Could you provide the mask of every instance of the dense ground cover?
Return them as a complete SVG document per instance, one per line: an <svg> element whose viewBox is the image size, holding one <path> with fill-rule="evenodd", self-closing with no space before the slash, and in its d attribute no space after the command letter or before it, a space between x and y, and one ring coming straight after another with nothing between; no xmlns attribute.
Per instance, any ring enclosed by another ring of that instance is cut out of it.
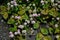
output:
<svg viewBox="0 0 60 40"><path fill-rule="evenodd" d="M14 1L9 1L9 2L4 4L0 6L0 15L2 15L3 19L6 23L7 24L9 25L9 37L13 39L14 40L30 40L28 39L27 39L27 35L30 37L35 36L35 39L33 40L56 40L54 39L59 40L60 40L60 4L59 6L60 2L59 0L55 1L57 0L12 0Z"/></svg>

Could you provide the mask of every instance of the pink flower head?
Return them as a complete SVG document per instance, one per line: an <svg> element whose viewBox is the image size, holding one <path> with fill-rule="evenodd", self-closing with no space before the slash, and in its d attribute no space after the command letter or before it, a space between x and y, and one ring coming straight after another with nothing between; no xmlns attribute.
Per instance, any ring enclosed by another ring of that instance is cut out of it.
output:
<svg viewBox="0 0 60 40"><path fill-rule="evenodd" d="M17 6L19 4L15 3L14 6Z"/></svg>
<svg viewBox="0 0 60 40"><path fill-rule="evenodd" d="M22 17L18 16L15 16L15 19L20 19Z"/></svg>
<svg viewBox="0 0 60 40"><path fill-rule="evenodd" d="M14 34L10 34L9 37L13 38L14 36Z"/></svg>
<svg viewBox="0 0 60 40"><path fill-rule="evenodd" d="M17 33L20 34L20 30L18 28Z"/></svg>
<svg viewBox="0 0 60 40"><path fill-rule="evenodd" d="M9 34L14 34L11 32L9 32Z"/></svg>
<svg viewBox="0 0 60 40"><path fill-rule="evenodd" d="M32 15L34 16L39 16L36 14L36 13Z"/></svg>

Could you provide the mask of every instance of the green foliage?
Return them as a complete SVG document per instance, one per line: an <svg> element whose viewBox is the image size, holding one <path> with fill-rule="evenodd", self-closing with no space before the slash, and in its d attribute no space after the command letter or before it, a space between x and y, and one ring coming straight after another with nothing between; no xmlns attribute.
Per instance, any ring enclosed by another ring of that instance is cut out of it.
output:
<svg viewBox="0 0 60 40"><path fill-rule="evenodd" d="M39 22L37 21L38 22L34 23L33 27L34 29L38 29L39 27Z"/></svg>
<svg viewBox="0 0 60 40"><path fill-rule="evenodd" d="M40 33L39 32L36 36L36 40L42 40L43 39L43 35Z"/></svg>
<svg viewBox="0 0 60 40"><path fill-rule="evenodd" d="M49 14L54 17L58 16L58 13L55 8L51 8L53 9L49 10Z"/></svg>
<svg viewBox="0 0 60 40"><path fill-rule="evenodd" d="M20 10L22 11L18 11L19 16L20 15L23 15L25 12L25 10Z"/></svg>
<svg viewBox="0 0 60 40"><path fill-rule="evenodd" d="M53 2L51 2L51 0L44 0L44 5L42 5L41 0L30 0L28 2L24 0L16 0L16 1L18 5L17 6L15 6L9 2L11 4L9 6L10 9L8 10L7 6L8 7L8 5L5 6L5 5L2 5L0 6L0 13L3 17L5 20L9 20L7 21L7 24L10 24L11 25L12 24L14 27L11 27L9 28L9 31L11 31L14 32L17 31L18 27L17 27L18 25L24 25L24 22L28 22L24 20L29 20L29 21L32 21L30 19L31 18L36 21L36 23L34 23L32 28L33 28L33 31L34 29L38 29L40 27L41 28L40 31L41 33L37 33L37 35L36 35L36 40L53 40L51 39L51 36L44 36L44 35L48 35L48 33L53 34L54 33L54 34L60 34L60 27L55 28L55 26L54 26L55 24L60 24L60 19L56 17L60 17L60 10L59 11L57 5L54 4ZM31 28L29 27L30 26L31 22L30 23L27 23L27 25L26 26L24 26L24 29L27 30L27 31L29 34L31 33ZM49 25L49 28L48 29L44 27L44 28L42 26L40 26L40 23L45 23L45 24ZM22 33L20 34L20 37L18 36L18 39L15 40L27 40L22 38ZM33 13L37 13L38 16L35 17L35 16L34 17L32 16L32 17L30 17L30 14L33 15ZM18 16L18 18L21 17L20 19L15 19L15 16ZM17 23L18 25L16 26L16 24L15 23ZM60 40L60 37L57 40ZM13 7L10 6L13 5ZM36 8L36 10L34 10ZM39 16L38 14L40 14ZM51 19L49 19L51 17ZM54 18L53 20L52 18ZM57 19L59 19L58 21ZM51 28L50 26L52 26ZM24 1L24 2L23 2ZM33 10L34 10L34 11ZM36 12L35 11L36 11ZM49 21L49 22L48 21ZM59 26L59 25L58 25ZM23 30L23 29L22 29ZM44 35L43 35L44 34Z"/></svg>
<svg viewBox="0 0 60 40"><path fill-rule="evenodd" d="M54 32L53 28L49 27L49 29L48 29L50 34L53 34L53 30Z"/></svg>
<svg viewBox="0 0 60 40"><path fill-rule="evenodd" d="M26 13L21 17L26 20L29 19L28 15Z"/></svg>
<svg viewBox="0 0 60 40"><path fill-rule="evenodd" d="M10 18L7 23L10 24L14 24L15 22L15 20L11 18Z"/></svg>
<svg viewBox="0 0 60 40"><path fill-rule="evenodd" d="M47 9L49 6L49 4L46 4L42 6L44 7L42 8Z"/></svg>
<svg viewBox="0 0 60 40"><path fill-rule="evenodd" d="M15 27L11 27L8 29L12 32L18 31L17 30L17 26L13 26Z"/></svg>
<svg viewBox="0 0 60 40"><path fill-rule="evenodd" d="M44 40L52 40L51 36L44 36Z"/></svg>
<svg viewBox="0 0 60 40"><path fill-rule="evenodd" d="M48 35L48 30L45 28L41 28L41 33L45 35Z"/></svg>
<svg viewBox="0 0 60 40"><path fill-rule="evenodd" d="M4 12L3 17L5 19L9 18L8 17L8 13L6 12Z"/></svg>
<svg viewBox="0 0 60 40"><path fill-rule="evenodd" d="M55 28L55 34L58 33L60 33L60 29L59 28Z"/></svg>

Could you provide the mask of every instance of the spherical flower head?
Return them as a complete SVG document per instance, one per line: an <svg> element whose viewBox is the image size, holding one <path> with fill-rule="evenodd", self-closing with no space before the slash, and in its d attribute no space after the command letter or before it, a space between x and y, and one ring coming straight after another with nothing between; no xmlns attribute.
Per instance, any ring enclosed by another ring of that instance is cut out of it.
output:
<svg viewBox="0 0 60 40"><path fill-rule="evenodd" d="M56 6L59 4L55 3Z"/></svg>
<svg viewBox="0 0 60 40"><path fill-rule="evenodd" d="M59 35L56 35L56 38L59 38Z"/></svg>
<svg viewBox="0 0 60 40"><path fill-rule="evenodd" d="M40 14L37 15L40 16Z"/></svg>
<svg viewBox="0 0 60 40"><path fill-rule="evenodd" d="M19 33L16 32L13 34L17 35Z"/></svg>
<svg viewBox="0 0 60 40"><path fill-rule="evenodd" d="M32 5L35 6L35 4Z"/></svg>
<svg viewBox="0 0 60 40"><path fill-rule="evenodd" d="M13 5L10 6L13 7Z"/></svg>
<svg viewBox="0 0 60 40"><path fill-rule="evenodd" d="M30 7L32 4L29 4Z"/></svg>
<svg viewBox="0 0 60 40"><path fill-rule="evenodd" d="M17 25L18 25L18 23L14 23Z"/></svg>
<svg viewBox="0 0 60 40"><path fill-rule="evenodd" d="M48 3L48 1L45 1L45 3Z"/></svg>
<svg viewBox="0 0 60 40"><path fill-rule="evenodd" d="M13 18L14 18L14 15L10 16Z"/></svg>
<svg viewBox="0 0 60 40"><path fill-rule="evenodd" d="M14 6L17 6L19 4L15 3Z"/></svg>
<svg viewBox="0 0 60 40"><path fill-rule="evenodd" d="M58 24L55 24L55 27L58 27Z"/></svg>
<svg viewBox="0 0 60 40"><path fill-rule="evenodd" d="M54 18L51 19L54 20Z"/></svg>
<svg viewBox="0 0 60 40"><path fill-rule="evenodd" d="M22 30L22 33L26 33L26 30Z"/></svg>
<svg viewBox="0 0 60 40"><path fill-rule="evenodd" d="M31 20L33 20L32 16L30 19Z"/></svg>
<svg viewBox="0 0 60 40"><path fill-rule="evenodd" d="M22 17L18 16L15 16L15 19L20 19Z"/></svg>
<svg viewBox="0 0 60 40"><path fill-rule="evenodd" d="M45 3L43 2L45 1L41 0L41 3Z"/></svg>
<svg viewBox="0 0 60 40"><path fill-rule="evenodd" d="M26 21L25 23L24 21L24 25L27 25Z"/></svg>
<svg viewBox="0 0 60 40"><path fill-rule="evenodd" d="M8 7L10 4L11 3L7 3Z"/></svg>
<svg viewBox="0 0 60 40"><path fill-rule="evenodd" d="M36 9L35 10L34 8L33 13L36 13Z"/></svg>
<svg viewBox="0 0 60 40"><path fill-rule="evenodd" d="M30 22L28 19L27 21L28 25Z"/></svg>
<svg viewBox="0 0 60 40"><path fill-rule="evenodd" d="M34 30L31 30L31 34L35 33L34 32Z"/></svg>
<svg viewBox="0 0 60 40"><path fill-rule="evenodd" d="M23 29L24 27L24 25L20 25L17 27Z"/></svg>
<svg viewBox="0 0 60 40"><path fill-rule="evenodd" d="M30 0L25 0L28 2Z"/></svg>
<svg viewBox="0 0 60 40"><path fill-rule="evenodd" d="M10 34L9 37L13 38L14 36L14 34Z"/></svg>
<svg viewBox="0 0 60 40"><path fill-rule="evenodd" d="M31 7L27 6L27 10L28 9Z"/></svg>
<svg viewBox="0 0 60 40"><path fill-rule="evenodd" d="M31 23L34 24L35 22L36 21L32 20Z"/></svg>
<svg viewBox="0 0 60 40"><path fill-rule="evenodd" d="M9 34L14 34L11 32L9 32Z"/></svg>
<svg viewBox="0 0 60 40"><path fill-rule="evenodd" d="M35 12L35 14L32 15L36 17L38 16Z"/></svg>
<svg viewBox="0 0 60 40"><path fill-rule="evenodd" d="M51 2L54 2L54 0L51 0Z"/></svg>
<svg viewBox="0 0 60 40"><path fill-rule="evenodd" d="M11 4L15 3L13 2L15 1L11 1Z"/></svg>
<svg viewBox="0 0 60 40"><path fill-rule="evenodd" d="M60 18L58 17L55 19L59 20Z"/></svg>
<svg viewBox="0 0 60 40"><path fill-rule="evenodd" d="M29 13L32 13L32 10L30 8Z"/></svg>
<svg viewBox="0 0 60 40"><path fill-rule="evenodd" d="M57 6L60 8L60 5Z"/></svg>
<svg viewBox="0 0 60 40"><path fill-rule="evenodd" d="M34 15L31 14L28 16L32 17Z"/></svg>

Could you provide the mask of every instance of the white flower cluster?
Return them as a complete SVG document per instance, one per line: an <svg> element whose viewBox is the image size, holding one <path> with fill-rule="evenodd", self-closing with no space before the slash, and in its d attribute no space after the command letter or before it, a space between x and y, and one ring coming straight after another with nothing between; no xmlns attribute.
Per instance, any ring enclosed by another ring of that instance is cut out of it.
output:
<svg viewBox="0 0 60 40"><path fill-rule="evenodd" d="M23 29L24 27L24 25L20 25L17 27Z"/></svg>
<svg viewBox="0 0 60 40"><path fill-rule="evenodd" d="M19 34L20 36L20 30L18 28L17 32L12 33L14 32L9 32L9 37L13 38L15 36L13 35L18 35Z"/></svg>
<svg viewBox="0 0 60 40"><path fill-rule="evenodd" d="M12 1L8 3L7 2L8 7L11 7L19 5L16 3L16 0L14 0Z"/></svg>
<svg viewBox="0 0 60 40"><path fill-rule="evenodd" d="M39 14L35 13L34 14L30 14L30 17L36 17L40 16L40 12Z"/></svg>
<svg viewBox="0 0 60 40"><path fill-rule="evenodd" d="M15 16L15 19L20 19L22 17L18 16Z"/></svg>

